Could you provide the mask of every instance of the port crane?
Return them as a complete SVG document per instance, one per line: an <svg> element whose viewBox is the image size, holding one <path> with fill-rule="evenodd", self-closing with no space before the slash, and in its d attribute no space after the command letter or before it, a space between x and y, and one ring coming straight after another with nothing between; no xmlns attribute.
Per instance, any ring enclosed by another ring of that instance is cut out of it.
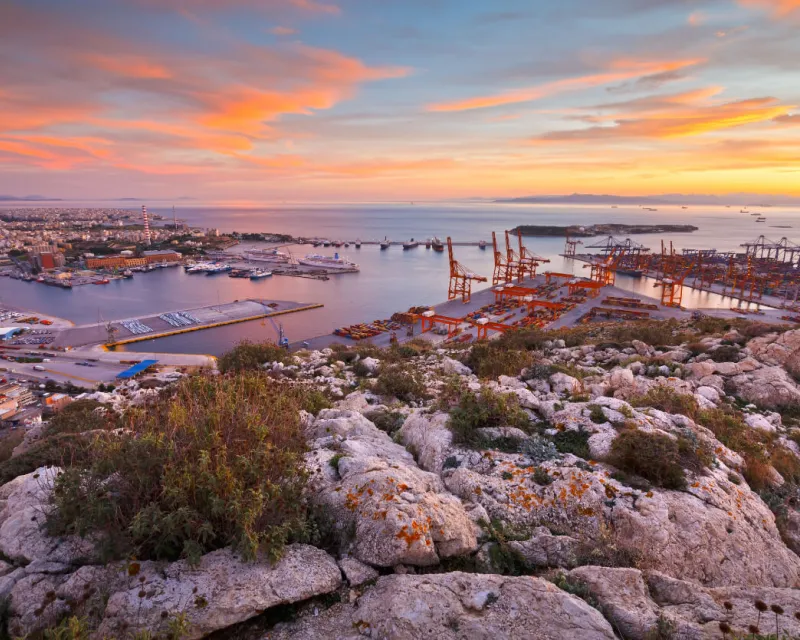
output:
<svg viewBox="0 0 800 640"><path fill-rule="evenodd" d="M492 238L494 257L494 269L492 282L493 286L503 283L511 282L513 278L512 268L509 264L507 257L498 249L496 234L493 230Z"/></svg>
<svg viewBox="0 0 800 640"><path fill-rule="evenodd" d="M524 246L521 232L517 230L518 243L519 247L520 269L521 278L526 272L531 279L535 277L537 268L542 263L550 263L549 259L542 258L533 254Z"/></svg>
<svg viewBox="0 0 800 640"><path fill-rule="evenodd" d="M262 303L261 303L264 308L265 314L265 319L268 319L278 336L277 342L278 346L287 350L288 352L290 344L288 338L285 334L282 323L276 323L274 319L269 314L267 307ZM265 320L262 320L262 326L266 326Z"/></svg>
<svg viewBox="0 0 800 640"><path fill-rule="evenodd" d="M448 236L447 241L450 269L450 274L448 296L449 301L461 296L463 303L468 303L471 299L471 294L472 282L486 282L487 278L476 274L470 271L464 266L455 260L453 250L451 237Z"/></svg>
<svg viewBox="0 0 800 640"><path fill-rule="evenodd" d="M508 281L513 281L515 277L519 283L523 280L525 270L520 258L511 246L508 229L505 231L506 255L506 260L510 277Z"/></svg>

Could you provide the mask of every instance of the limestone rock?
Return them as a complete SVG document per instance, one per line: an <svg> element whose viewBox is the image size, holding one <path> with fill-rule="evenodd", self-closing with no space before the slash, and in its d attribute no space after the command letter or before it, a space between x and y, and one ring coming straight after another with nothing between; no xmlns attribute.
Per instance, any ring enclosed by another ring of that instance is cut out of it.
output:
<svg viewBox="0 0 800 640"><path fill-rule="evenodd" d="M443 373L449 375L470 376L472 373L471 369L464 364L450 357L444 357L440 366Z"/></svg>
<svg viewBox="0 0 800 640"><path fill-rule="evenodd" d="M359 586L367 582L378 578L379 574L375 569L361 562L354 558L346 557L338 561L339 566L348 582L353 587Z"/></svg>
<svg viewBox="0 0 800 640"><path fill-rule="evenodd" d="M591 593L598 601L607 617L613 624L615 629L625 638L644 640L650 630L655 627L658 617L657 608L650 598L647 587L639 570L634 569L585 566L572 570L568 576L586 585Z"/></svg>
<svg viewBox="0 0 800 640"><path fill-rule="evenodd" d="M263 561L252 563L243 562L227 549L216 551L202 557L197 567L191 567L185 560L168 565L163 573L151 572L144 582L110 596L98 633L99 637L140 630L159 631L164 623L163 613L169 616L184 612L190 628L185 638L192 640L248 619L273 606L300 601L336 590L341 585L341 573L334 560L323 551L306 545L289 545L281 560L274 564Z"/></svg>
<svg viewBox="0 0 800 640"><path fill-rule="evenodd" d="M442 412L431 414L424 413L420 411L412 411L399 431L403 443L415 452L417 461L423 469L436 473L441 473L443 465L452 446L453 437L451 432L446 426L449 420L449 415Z"/></svg>
<svg viewBox="0 0 800 640"><path fill-rule="evenodd" d="M552 388L555 393L560 394L572 395L577 393L581 390L581 385L580 381L573 377L563 373L560 372L550 375L549 381Z"/></svg>
<svg viewBox="0 0 800 640"><path fill-rule="evenodd" d="M94 546L91 541L74 536L56 538L48 536L43 529L49 508L49 499L55 478L61 470L54 467L42 467L34 472L19 477L0 488L0 550L6 557L28 563L38 560L44 560L70 564L82 558L94 557Z"/></svg>
<svg viewBox="0 0 800 640"><path fill-rule="evenodd" d="M779 366L770 366L733 377L730 382L734 389L736 394L748 401L765 408L775 408L800 403L800 389L783 368Z"/></svg>
<svg viewBox="0 0 800 640"><path fill-rule="evenodd" d="M609 624L598 611L579 599L538 578L469 574L455 572L445 574L384 576L360 597L356 605L337 606L319 616L310 616L274 630L270 635L271 640L315 640L319 638L355 639L365 636L398 640L460 640L466 638L481 640L517 640L523 638L535 638L539 640L563 640L567 638L579 638L583 640L611 640L615 637Z"/></svg>
<svg viewBox="0 0 800 640"><path fill-rule="evenodd" d="M523 541L512 541L508 543L510 548L514 549L522 557L529 568L570 567L576 564L580 541L569 536L563 535L553 535L546 527L539 527L534 530L530 539Z"/></svg>
<svg viewBox="0 0 800 640"><path fill-rule="evenodd" d="M343 545L360 561L377 566L393 566L397 564L430 565L438 563L440 558L471 552L478 547L474 525L459 500L446 492L440 478L419 468L410 454L362 416L323 412L310 431L322 436L312 443L312 451L305 457L312 476L309 485L309 496L329 517Z"/></svg>
<svg viewBox="0 0 800 640"><path fill-rule="evenodd" d="M800 330L794 330L785 332L781 334L770 334L752 339L747 343L747 347L755 358L764 363L771 365L783 365L800 351Z"/></svg>

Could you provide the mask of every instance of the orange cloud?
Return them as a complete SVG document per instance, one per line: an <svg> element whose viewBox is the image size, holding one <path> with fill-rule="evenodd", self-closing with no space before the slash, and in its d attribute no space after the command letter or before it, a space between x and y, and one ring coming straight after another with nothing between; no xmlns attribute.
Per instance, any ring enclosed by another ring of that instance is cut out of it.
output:
<svg viewBox="0 0 800 640"><path fill-rule="evenodd" d="M705 14L699 11L695 11L689 15L687 19L687 23L692 26L700 26L706 22L707 18Z"/></svg>
<svg viewBox="0 0 800 640"><path fill-rule="evenodd" d="M281 26L277 26L270 29L269 32L274 35L283 36L293 35L299 32L295 29Z"/></svg>
<svg viewBox="0 0 800 640"><path fill-rule="evenodd" d="M607 72L565 79L543 84L535 87L457 101L427 105L427 111L442 112L462 111L487 108L536 100L564 92L584 89L645 76L674 71L699 64L705 60L699 59L691 59L655 62L631 59L620 59L612 62Z"/></svg>
<svg viewBox="0 0 800 640"><path fill-rule="evenodd" d="M569 141L583 141L603 139L662 139L695 136L731 128L770 121L785 115L794 109L795 105L783 105L773 98L757 98L721 104L698 104L706 94L699 91L668 97L660 101L652 100L653 106L646 106L647 100L629 102L629 112L620 111L604 120L613 120L614 126L597 126L584 129L550 132L533 139L538 142Z"/></svg>
<svg viewBox="0 0 800 640"><path fill-rule="evenodd" d="M89 53L80 55L84 62L93 67L123 77L146 79L170 79L173 74L164 66L140 56L128 56L106 55L95 53Z"/></svg>
<svg viewBox="0 0 800 640"><path fill-rule="evenodd" d="M739 0L742 5L750 7L762 8L771 13L774 17L778 18L785 17L800 11L800 0Z"/></svg>

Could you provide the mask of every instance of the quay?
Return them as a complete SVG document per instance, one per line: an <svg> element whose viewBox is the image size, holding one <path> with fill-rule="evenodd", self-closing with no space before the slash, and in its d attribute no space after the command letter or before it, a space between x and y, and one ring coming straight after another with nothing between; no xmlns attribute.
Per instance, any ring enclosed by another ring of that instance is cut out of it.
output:
<svg viewBox="0 0 800 640"><path fill-rule="evenodd" d="M211 305L113 321L106 323L96 323L67 328L58 332L53 347L76 349L100 345L111 347L228 325L320 308L323 304L255 299L247 299L228 303Z"/></svg>
<svg viewBox="0 0 800 640"><path fill-rule="evenodd" d="M465 340L476 340L480 330L478 325L468 322L465 317L495 305L498 297L496 292L501 288L513 287L546 290L550 287L551 293L539 297L551 303L568 305L564 312L553 318L540 316L537 326L543 329L555 329L579 326L589 315L608 316L622 322L638 317L656 320L689 319L695 310L714 317L736 318L739 314L729 309L713 309L691 310L659 305L661 300L612 285L602 286L597 296L576 297L570 294L566 281L559 286L548 285L546 274L514 283L473 291L470 302L465 304L459 299L438 303L429 308L436 314L427 324L438 325L437 317L461 320L448 325L448 329L458 327L458 336ZM293 351L304 349L319 350L335 344L354 346L365 344L381 347L391 346L391 332L384 331L373 337L356 340L333 334L321 335L308 340L295 342L290 346ZM529 317L529 305L521 301L483 313L488 321L486 336L492 337ZM424 319L417 318L412 324L405 324L394 332L399 344L415 338L422 338L438 344L453 337L443 330L445 325L439 326L440 332L430 331L423 332ZM777 309L763 309L763 315L751 316L761 322L780 323L783 312ZM573 276L572 281L588 282Z"/></svg>

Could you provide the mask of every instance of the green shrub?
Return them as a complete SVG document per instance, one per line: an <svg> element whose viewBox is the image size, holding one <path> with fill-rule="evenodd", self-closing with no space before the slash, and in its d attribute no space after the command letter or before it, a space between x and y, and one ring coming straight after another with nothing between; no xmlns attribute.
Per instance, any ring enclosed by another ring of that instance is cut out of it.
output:
<svg viewBox="0 0 800 640"><path fill-rule="evenodd" d="M406 417L403 413L384 410L376 410L364 414L364 417L374 423L380 429L392 437L402 426Z"/></svg>
<svg viewBox="0 0 800 640"><path fill-rule="evenodd" d="M542 462L560 457L558 450L552 441L539 435L535 434L522 443L521 449L521 453L525 454L534 464L538 464Z"/></svg>
<svg viewBox="0 0 800 640"><path fill-rule="evenodd" d="M528 416L520 406L517 396L512 394L499 394L488 388L484 388L479 395L471 391L467 391L462 394L458 403L450 412L450 419L448 425L454 435L455 442L478 446L482 444L482 439L478 431L482 428L511 426L527 429L531 423Z"/></svg>
<svg viewBox="0 0 800 640"><path fill-rule="evenodd" d="M598 424L602 424L608 422L602 407L600 405L592 404L588 407L590 410L590 418L593 423Z"/></svg>
<svg viewBox="0 0 800 640"><path fill-rule="evenodd" d="M568 430L560 431L554 438L554 443L557 450L561 453L570 453L587 461L591 456L588 440L591 434L581 428L577 430Z"/></svg>
<svg viewBox="0 0 800 640"><path fill-rule="evenodd" d="M663 385L659 385L652 388L645 394L632 397L628 402L634 407L649 407L666 412L666 413L683 415L693 419L697 418L699 407L697 401L692 395L686 394L680 394L670 387Z"/></svg>
<svg viewBox="0 0 800 640"><path fill-rule="evenodd" d="M737 346L731 345L721 345L708 352L708 354L714 362L737 362L740 350Z"/></svg>
<svg viewBox="0 0 800 640"><path fill-rule="evenodd" d="M21 475L30 473L43 466L70 467L87 459L91 438L80 434L63 434L45 438L33 444L27 451L0 463L0 485L4 484Z"/></svg>
<svg viewBox="0 0 800 640"><path fill-rule="evenodd" d="M281 362L285 364L288 360L288 352L273 342L264 342L256 343L244 340L230 351L222 355L218 360L217 364L219 371L223 373L253 370L261 370L263 363L276 362Z"/></svg>
<svg viewBox="0 0 800 640"><path fill-rule="evenodd" d="M610 459L611 464L624 472L637 475L660 487L678 490L686 488L686 479L680 461L680 452L678 443L666 435L634 430L622 432L614 441L612 445Z"/></svg>
<svg viewBox="0 0 800 640"><path fill-rule="evenodd" d="M610 329L610 337L619 342L630 342L634 340L638 340L648 345L655 346L670 346L680 344L681 336L676 334L677 324L674 320L660 321L645 320L636 322L628 322Z"/></svg>
<svg viewBox="0 0 800 640"><path fill-rule="evenodd" d="M534 363L526 369L521 377L525 381L534 379L547 380L554 372L553 368L550 365L538 363Z"/></svg>
<svg viewBox="0 0 800 640"><path fill-rule="evenodd" d="M517 376L532 363L532 355L526 351L507 349L497 345L495 340L491 342L480 342L474 345L464 362L479 378L496 378L501 375Z"/></svg>
<svg viewBox="0 0 800 640"><path fill-rule="evenodd" d="M0 438L0 464L11 458L13 451L24 439L25 433L25 429L21 428L7 430Z"/></svg>
<svg viewBox="0 0 800 640"><path fill-rule="evenodd" d="M119 426L118 416L112 411L97 401L81 399L73 402L66 406L52 417L43 431L43 436L47 436L70 433L78 433L102 429L112 429Z"/></svg>
<svg viewBox="0 0 800 640"><path fill-rule="evenodd" d="M302 459L306 447L299 416L303 403L303 390L277 383L264 374L247 372L232 376L196 376L179 381L172 394L128 415L126 431L115 438L94 438L87 459L78 462L58 477L53 496L55 509L48 522L51 534L97 534L104 556L172 560L183 556L193 561L211 550L231 546L251 560L260 549L276 559L287 541L303 534L306 514L303 493L306 476Z"/></svg>
<svg viewBox="0 0 800 640"><path fill-rule="evenodd" d="M749 485L755 490L760 490L768 486L771 473L768 457L770 439L768 435L749 427L746 423L741 413L727 407L720 407L700 412L697 422L712 431L720 442L741 455L745 462L745 468L743 474Z"/></svg>
<svg viewBox="0 0 800 640"><path fill-rule="evenodd" d="M553 478L548 474L547 470L542 467L536 467L532 476L534 483L541 486L547 486L553 483Z"/></svg>
<svg viewBox="0 0 800 640"><path fill-rule="evenodd" d="M425 399L428 395L421 373L413 368L402 364L395 364L382 367L374 390L381 395L394 397L403 402L411 402Z"/></svg>

